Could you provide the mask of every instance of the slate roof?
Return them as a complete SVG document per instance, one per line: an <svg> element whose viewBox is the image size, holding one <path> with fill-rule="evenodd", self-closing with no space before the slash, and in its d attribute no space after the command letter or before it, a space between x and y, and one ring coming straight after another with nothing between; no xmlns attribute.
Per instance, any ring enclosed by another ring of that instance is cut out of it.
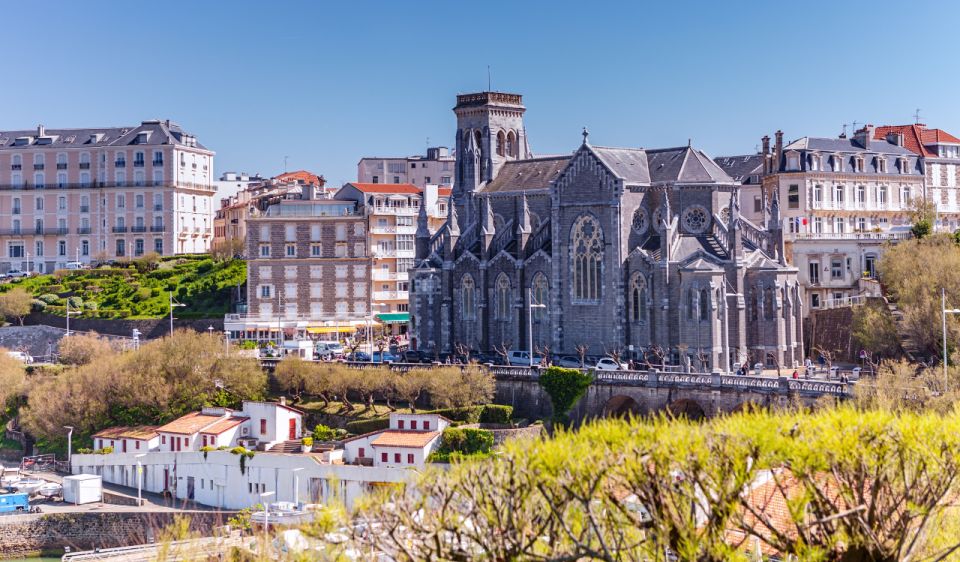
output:
<svg viewBox="0 0 960 562"><path fill-rule="evenodd" d="M647 149L648 164L651 182L702 183L735 183L733 179L703 151L688 146L676 148L652 149Z"/></svg>
<svg viewBox="0 0 960 562"><path fill-rule="evenodd" d="M549 188L552 181L556 179L571 159L571 155L562 155L519 160L506 161L494 179L482 187L481 191L486 193L521 191L545 189Z"/></svg>
<svg viewBox="0 0 960 562"><path fill-rule="evenodd" d="M763 162L763 156L759 154L754 154L750 155L724 156L714 158L714 162L722 169L733 179L742 183L750 183L750 176L757 176L762 174Z"/></svg>
<svg viewBox="0 0 960 562"><path fill-rule="evenodd" d="M650 175L646 150L630 148L591 147L592 152L618 177L629 183L650 183Z"/></svg>
<svg viewBox="0 0 960 562"><path fill-rule="evenodd" d="M91 437L97 438L116 439L129 438L127 439L148 440L157 436L157 426L136 426L128 427L124 426L120 427L107 428L96 433Z"/></svg>
<svg viewBox="0 0 960 562"><path fill-rule="evenodd" d="M184 140L185 136L192 136L175 123L168 120L149 120L137 125L126 127L63 129L45 128L41 138L37 129L0 131L0 148L29 150L38 146L51 147L71 148L140 145L145 146L173 145L190 146ZM138 135L143 132L151 133L145 142L140 144ZM15 140L21 137L29 137L29 143L16 145ZM49 143L37 144L40 138L49 139ZM91 138L92 135L100 135L99 140L94 143ZM194 147L207 150L202 144L196 142Z"/></svg>
<svg viewBox="0 0 960 562"><path fill-rule="evenodd" d="M884 140L877 142L872 142L869 150L865 149L859 142L852 138L843 139L839 138L803 137L786 145L783 150L813 150L825 152L870 152L888 154L898 154L910 155L911 151L903 147L897 146Z"/></svg>
<svg viewBox="0 0 960 562"><path fill-rule="evenodd" d="M370 444L375 447L401 447L422 448L426 446L439 436L441 432L436 432L385 430L378 435Z"/></svg>

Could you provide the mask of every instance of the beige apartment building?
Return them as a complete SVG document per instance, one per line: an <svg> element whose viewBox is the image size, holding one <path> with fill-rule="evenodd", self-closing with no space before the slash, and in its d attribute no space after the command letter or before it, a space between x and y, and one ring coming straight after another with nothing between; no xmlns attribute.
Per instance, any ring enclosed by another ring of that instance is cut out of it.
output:
<svg viewBox="0 0 960 562"><path fill-rule="evenodd" d="M412 184L379 184L355 182L344 185L336 194L336 199L357 201L367 219L369 232L368 245L372 259L372 302L379 321L390 326L389 332L398 335L405 333L409 319L409 270L413 268L415 256L415 239L418 215L423 207L427 215L431 232L436 232L446 219L451 188L429 184L422 188Z"/></svg>
<svg viewBox="0 0 960 562"><path fill-rule="evenodd" d="M371 258L367 250L367 220L356 201L319 198L312 186L306 186L300 194L292 193L257 216L247 218L246 248L248 277L246 313L225 315L225 329L231 338L266 341L308 341L312 339L335 339L353 334L357 328L371 322L370 291Z"/></svg>
<svg viewBox="0 0 960 562"><path fill-rule="evenodd" d="M154 252L164 255L208 252L213 234L213 152L201 145L195 137L169 121L152 120L130 127L75 129L47 129L41 125L32 130L0 131L0 272L15 269L49 273L73 261L87 263L99 259L123 259Z"/></svg>
<svg viewBox="0 0 960 562"><path fill-rule="evenodd" d="M387 184L412 184L422 189L426 186L435 184L444 187L452 187L454 182L455 157L447 147L429 147L425 156L421 155L402 157L366 157L361 159L358 164L358 183Z"/></svg>

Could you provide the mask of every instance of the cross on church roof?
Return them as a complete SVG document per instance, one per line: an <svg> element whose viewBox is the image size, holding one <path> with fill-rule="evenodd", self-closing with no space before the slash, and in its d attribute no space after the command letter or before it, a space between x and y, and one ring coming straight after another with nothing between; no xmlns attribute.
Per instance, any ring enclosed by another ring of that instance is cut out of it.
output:
<svg viewBox="0 0 960 562"><path fill-rule="evenodd" d="M582 135L583 137L583 144L589 144L588 140L589 132L587 128L588 127L583 127Z"/></svg>

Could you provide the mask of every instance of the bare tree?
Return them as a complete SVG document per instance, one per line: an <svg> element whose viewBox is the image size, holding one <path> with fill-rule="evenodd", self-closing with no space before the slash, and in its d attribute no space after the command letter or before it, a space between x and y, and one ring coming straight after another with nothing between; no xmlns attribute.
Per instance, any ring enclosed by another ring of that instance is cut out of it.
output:
<svg viewBox="0 0 960 562"><path fill-rule="evenodd" d="M575 346L575 350L579 358L580 362L580 367L585 369L586 365L586 358L589 348L588 344L580 343Z"/></svg>
<svg viewBox="0 0 960 562"><path fill-rule="evenodd" d="M509 365L509 354L512 347L512 342L502 342L499 346L495 345L494 350L502 359L504 364Z"/></svg>
<svg viewBox="0 0 960 562"><path fill-rule="evenodd" d="M459 358L462 358L462 363L469 363L469 358L470 348L463 344L458 342L453 345L455 355Z"/></svg>
<svg viewBox="0 0 960 562"><path fill-rule="evenodd" d="M613 345L608 348L606 344L603 345L605 355L610 356L618 365L621 363L621 359L623 352L623 348L619 344Z"/></svg>
<svg viewBox="0 0 960 562"><path fill-rule="evenodd" d="M834 357L834 352L823 347L819 346L814 346L813 351L819 354L824 359L828 372L829 373L832 368Z"/></svg>
<svg viewBox="0 0 960 562"><path fill-rule="evenodd" d="M542 358L541 366L545 367L549 367L551 362L550 360L551 354L551 347L546 344L541 345L535 345L535 353L541 355L543 359Z"/></svg>
<svg viewBox="0 0 960 562"><path fill-rule="evenodd" d="M707 371L703 368L707 363L708 356L704 353L702 348L698 348L696 353L696 357L698 362L698 366L703 373Z"/></svg>
<svg viewBox="0 0 960 562"><path fill-rule="evenodd" d="M665 369L666 365L665 366L666 353L664 349L659 345L656 344L650 347L649 351L653 356L657 358L661 369Z"/></svg>
<svg viewBox="0 0 960 562"><path fill-rule="evenodd" d="M773 362L775 366L777 373L777 378L781 377L781 364L778 357L772 352L767 352L765 357Z"/></svg>

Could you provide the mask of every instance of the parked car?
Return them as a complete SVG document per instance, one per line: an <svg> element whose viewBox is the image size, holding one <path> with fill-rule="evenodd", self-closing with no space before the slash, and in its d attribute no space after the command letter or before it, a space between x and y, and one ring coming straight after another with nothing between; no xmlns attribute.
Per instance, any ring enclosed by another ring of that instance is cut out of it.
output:
<svg viewBox="0 0 960 562"><path fill-rule="evenodd" d="M89 267L82 262L76 261L74 262L70 262L66 263L64 269L69 270L81 270L86 269Z"/></svg>
<svg viewBox="0 0 960 562"><path fill-rule="evenodd" d="M612 357L603 357L596 363L595 368L598 370L607 370L611 371L622 370L628 370L629 367L627 363L619 362L615 361Z"/></svg>
<svg viewBox="0 0 960 562"><path fill-rule="evenodd" d="M361 351L356 352L345 356L345 361L358 362L369 362L371 359L370 355L366 353Z"/></svg>
<svg viewBox="0 0 960 562"><path fill-rule="evenodd" d="M388 352L382 352L378 351L373 353L372 362L377 363L391 363L397 361L397 357L392 354Z"/></svg>
<svg viewBox="0 0 960 562"><path fill-rule="evenodd" d="M31 273L17 269L13 269L7 272L6 277L11 278L22 278L29 277Z"/></svg>
<svg viewBox="0 0 960 562"><path fill-rule="evenodd" d="M34 362L34 358L28 354L20 351L7 351L8 355L13 358L21 361L26 364L31 364Z"/></svg>
<svg viewBox="0 0 960 562"><path fill-rule="evenodd" d="M421 351L409 349L402 353L402 358L403 362L408 363L420 363L429 362L428 360Z"/></svg>
<svg viewBox="0 0 960 562"><path fill-rule="evenodd" d="M531 362L530 357L530 352L522 350L509 351L508 362L511 366L530 366ZM544 357L539 354L535 354L533 358L533 365L537 366L543 362Z"/></svg>
<svg viewBox="0 0 960 562"><path fill-rule="evenodd" d="M554 359L553 364L560 367L569 368L576 368L578 369L582 367L582 365L579 357L575 356L561 356Z"/></svg>

